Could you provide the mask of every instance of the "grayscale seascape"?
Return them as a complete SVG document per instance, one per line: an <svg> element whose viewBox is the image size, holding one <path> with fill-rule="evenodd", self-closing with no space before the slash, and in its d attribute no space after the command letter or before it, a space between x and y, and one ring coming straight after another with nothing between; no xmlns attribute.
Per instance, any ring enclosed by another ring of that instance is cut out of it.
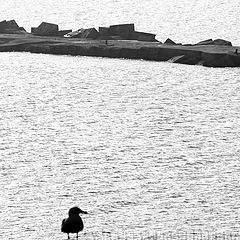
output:
<svg viewBox="0 0 240 240"><path fill-rule="evenodd" d="M215 233L239 234L240 224L240 184L239 180L240 164L240 68L214 68L138 60L117 59L74 56L5 52L0 54L0 235L0 239L34 240L67 239L66 235L60 232L62 218L66 217L69 208L76 205L89 212L82 217L86 228L79 235L80 240L101 232L113 234L155 232L197 231ZM28 30L44 21L56 23L64 29L73 28L107 26L120 23L136 23L136 28L157 34L156 38L160 41L170 38L177 42L192 43L211 38L221 38L229 40L236 46L240 46L240 3L235 0L177 0L156 0L142 1L122 0L84 1L70 0L42 1L21 0L0 0L1 19L14 19Z"/></svg>

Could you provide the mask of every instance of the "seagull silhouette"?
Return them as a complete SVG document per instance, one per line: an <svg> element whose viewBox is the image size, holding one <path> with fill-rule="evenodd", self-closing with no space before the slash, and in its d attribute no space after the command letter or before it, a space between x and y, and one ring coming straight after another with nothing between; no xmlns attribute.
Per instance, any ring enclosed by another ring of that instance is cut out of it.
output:
<svg viewBox="0 0 240 240"><path fill-rule="evenodd" d="M63 219L61 229L61 231L68 234L68 239L70 239L69 233L76 233L76 237L78 240L78 232L82 231L84 227L83 222L79 214L87 214L87 212L82 210L81 209L77 207L74 207L70 209L68 213L69 215L69 217L65 219Z"/></svg>

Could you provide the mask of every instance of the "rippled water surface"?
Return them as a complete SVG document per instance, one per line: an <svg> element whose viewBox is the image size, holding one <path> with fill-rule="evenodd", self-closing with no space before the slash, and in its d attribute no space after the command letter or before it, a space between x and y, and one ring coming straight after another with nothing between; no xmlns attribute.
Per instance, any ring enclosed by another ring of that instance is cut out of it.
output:
<svg viewBox="0 0 240 240"><path fill-rule="evenodd" d="M161 231L178 229L183 230L198 229L220 231L238 231L240 222L239 215L239 136L239 92L240 88L239 69L215 69L175 64L143 61L62 56L40 55L24 53L1 53L0 94L1 174L0 178L1 204L0 235L12 239L48 239L62 235L59 231L60 219L66 216L68 207L76 204L89 211L89 215L83 216L86 223L86 233L105 231L109 232L155 230Z"/></svg>
<svg viewBox="0 0 240 240"><path fill-rule="evenodd" d="M187 231L198 230L214 232L239 232L240 224L239 212L240 204L239 178L240 134L240 68L216 69L159 62L102 58L59 56L23 53L0 53L0 233L0 238L24 240L29 239L39 240L46 239L67 239L60 231L61 219L67 216L68 207L77 205L90 213L83 216L85 224L84 236L102 232L113 233L131 232L139 234L146 231ZM80 1L16 1L10 0L1 2L1 17L8 19L15 18L19 24L28 27L39 24L43 20L59 23L63 27L91 26L108 25L121 22L134 22L139 26L138 30L148 30L158 33L158 40L164 40L169 36L176 40L188 42L202 40L211 37L222 37L239 43L239 29L236 24L239 20L239 5L237 1L141 1Z"/></svg>

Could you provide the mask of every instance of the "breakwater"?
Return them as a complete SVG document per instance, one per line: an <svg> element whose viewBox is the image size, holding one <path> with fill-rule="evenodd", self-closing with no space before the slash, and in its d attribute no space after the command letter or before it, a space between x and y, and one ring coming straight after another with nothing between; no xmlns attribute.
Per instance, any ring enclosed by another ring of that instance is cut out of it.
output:
<svg viewBox="0 0 240 240"><path fill-rule="evenodd" d="M105 33L105 38L98 35L95 39L81 36L86 35L86 31L82 30L76 32L67 31L70 37L59 36L58 28L55 27L57 34L47 34L48 24L44 24L44 28L41 24L38 29L43 29L44 35L36 28L34 28L32 33L28 33L21 28L21 32L15 32L11 29L11 33L7 32L7 31L0 33L0 51L3 52L12 51L37 53L67 55L91 56L116 58L139 59L157 61L169 61L167 62L195 65L200 65L208 67L240 67L240 47L234 46L229 42L224 40L214 40L210 39L196 44L177 44L170 39L168 39L163 43L156 40L148 41L148 38L140 39L129 39L132 35L127 35L126 39L123 39L123 34L121 39L115 38L106 34L107 29L101 29L101 31ZM118 27L112 27L116 34L118 30L121 34L123 27ZM133 28L131 33L138 34ZM139 36L145 36L143 32ZM128 28L133 25L127 24ZM33 34L37 32L41 34ZM52 29L54 26L50 25ZM92 30L87 32L92 32Z"/></svg>

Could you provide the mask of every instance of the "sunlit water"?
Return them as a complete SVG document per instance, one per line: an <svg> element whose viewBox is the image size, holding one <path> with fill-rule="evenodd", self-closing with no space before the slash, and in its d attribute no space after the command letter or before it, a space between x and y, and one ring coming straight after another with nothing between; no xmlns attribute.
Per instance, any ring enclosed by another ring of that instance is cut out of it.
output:
<svg viewBox="0 0 240 240"><path fill-rule="evenodd" d="M149 61L83 57L59 56L23 53L0 53L0 221L0 237L8 239L67 239L60 231L61 219L66 217L69 207L77 205L90 213L83 216L85 225L84 236L102 232L115 233L131 232L139 234L146 231L187 231L198 230L214 232L239 232L240 222L239 214L240 202L239 180L240 132L240 68L217 69ZM237 27L218 14L219 8L228 8L226 15L236 20L239 15L234 15L233 7L237 7L237 1L201 1L205 4L194 1L186 5L186 1L155 1L157 7L153 9L153 1L148 2L110 1L97 2L94 7L91 1L80 1L86 7L80 8L79 1L55 1L55 4L44 1L28 1L10 1L2 3L4 16L9 19L14 18L23 25L38 23L46 19L70 27L81 22L85 25L107 25L123 21L135 21L142 30L150 29L162 36L173 34L174 40L203 40L199 37L207 38L207 32L217 35L224 35L232 41L240 35L230 29ZM199 11L204 8L215 13L216 22L208 21L211 14L199 14L191 24L198 26L201 18L206 18L201 24L209 26L205 33L202 29L193 27L194 35L189 32L189 19L193 14L194 3L199 7ZM217 26L215 34L210 28L223 21L229 28ZM174 12L184 18L186 23L184 29ZM123 7L117 12L112 10L114 5ZM42 15L41 8L46 9L46 16ZM95 12L100 12L95 19L92 18ZM102 16L104 10L109 18ZM168 17L169 22L161 20ZM61 3L65 3L65 8L61 7ZM209 6L215 7L216 11L212 10ZM130 13L134 9L134 15Z"/></svg>

